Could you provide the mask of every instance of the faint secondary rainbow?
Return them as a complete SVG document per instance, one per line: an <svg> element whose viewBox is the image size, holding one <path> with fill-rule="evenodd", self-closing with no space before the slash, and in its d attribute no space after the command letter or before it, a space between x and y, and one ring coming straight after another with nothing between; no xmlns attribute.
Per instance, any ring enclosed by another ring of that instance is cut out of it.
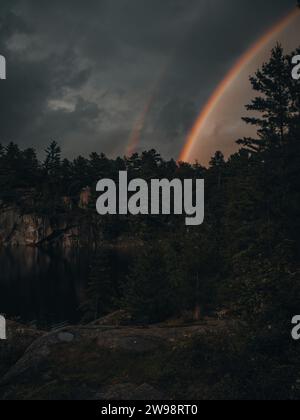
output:
<svg viewBox="0 0 300 420"><path fill-rule="evenodd" d="M145 124L149 111L150 111L155 98L155 93L153 92L149 98L143 109L134 126L130 135L129 141L126 150L126 156L130 157L131 156L136 152L140 141L141 134L144 128Z"/></svg>
<svg viewBox="0 0 300 420"><path fill-rule="evenodd" d="M149 113L156 98L157 93L162 82L166 74L168 68L171 62L171 58L169 58L163 67L162 71L157 79L154 83L151 89L151 93L147 99L147 100L131 131L125 153L127 157L129 157L136 153L141 139L141 135L145 126L146 121Z"/></svg>
<svg viewBox="0 0 300 420"><path fill-rule="evenodd" d="M202 130L207 120L214 110L229 87L233 84L240 74L252 60L273 38L277 34L283 31L300 13L299 8L291 12L283 19L273 27L248 50L242 55L220 84L218 86L201 112L194 125L188 135L186 141L179 158L180 161L190 161L192 152Z"/></svg>

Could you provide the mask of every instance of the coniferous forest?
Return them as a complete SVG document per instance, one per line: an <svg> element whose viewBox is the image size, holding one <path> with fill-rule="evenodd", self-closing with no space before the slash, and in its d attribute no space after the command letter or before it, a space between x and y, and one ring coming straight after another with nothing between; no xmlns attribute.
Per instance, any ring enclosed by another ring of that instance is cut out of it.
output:
<svg viewBox="0 0 300 420"><path fill-rule="evenodd" d="M168 356L170 365L161 367L161 382L172 388L172 396L189 397L180 388L182 384L190 384L195 390L200 380L202 396L214 399L300 399L299 375L300 369L299 342L292 340L292 318L300 312L300 223L299 214L300 190L300 83L291 78L291 55L286 55L278 44L273 50L271 58L250 80L253 88L253 101L246 106L244 122L257 128L257 137L238 139L240 150L226 160L220 150L212 157L208 167L163 159L158 151L150 150L124 158L110 159L103 154L94 153L88 158L80 156L72 161L64 159L58 143L52 141L43 158L39 160L34 149L21 150L15 143L0 147L0 183L1 205L12 203L18 206L24 214L34 213L42 217L58 218L63 214L73 214L80 223L88 226L93 255L85 300L81 306L82 324L87 324L117 311L127 314L129 325L148 326L167 323L197 324L214 318L217 323L226 320L234 322L234 328L215 331L213 326L205 339L193 339L185 349L177 350ZM112 216L100 217L95 210L96 184L102 177L117 180L120 170L127 170L129 178L205 179L205 223L196 227L186 227L182 216ZM132 248L133 257L127 270L117 283L112 273L114 269L108 257L107 246L121 245ZM77 205L83 191L88 192L88 198L82 207ZM29 195L32 199L24 201L24 195Z"/></svg>

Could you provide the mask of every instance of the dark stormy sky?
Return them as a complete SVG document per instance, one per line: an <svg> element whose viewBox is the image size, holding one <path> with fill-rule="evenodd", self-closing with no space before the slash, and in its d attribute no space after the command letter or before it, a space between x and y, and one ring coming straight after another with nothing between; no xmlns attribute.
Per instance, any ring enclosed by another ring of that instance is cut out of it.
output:
<svg viewBox="0 0 300 420"><path fill-rule="evenodd" d="M292 8L297 1L290 0L54 0L50 2L34 0L0 0L0 53L7 58L7 80L0 82L0 142L16 141L21 147L35 146L41 154L51 139L59 141L65 155L71 158L78 154L88 155L91 151L104 152L111 156L122 155L126 152L132 132L138 125L140 135L139 150L155 147L166 157L177 157L189 128L215 88L236 60L248 47ZM216 147L228 149L240 135L240 123L236 121L237 130L231 129L229 140L227 123L218 128Z"/></svg>

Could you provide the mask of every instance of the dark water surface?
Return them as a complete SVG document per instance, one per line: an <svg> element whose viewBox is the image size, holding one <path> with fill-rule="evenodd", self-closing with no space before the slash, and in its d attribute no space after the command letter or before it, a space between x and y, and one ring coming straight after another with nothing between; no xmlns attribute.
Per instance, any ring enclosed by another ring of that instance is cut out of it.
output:
<svg viewBox="0 0 300 420"><path fill-rule="evenodd" d="M48 327L64 321L72 323L80 320L79 306L84 298L92 255L87 251L82 250L74 251L47 252L34 248L24 248L13 249L0 249L0 312L9 317L19 318L22 322L34 322L41 327Z"/></svg>

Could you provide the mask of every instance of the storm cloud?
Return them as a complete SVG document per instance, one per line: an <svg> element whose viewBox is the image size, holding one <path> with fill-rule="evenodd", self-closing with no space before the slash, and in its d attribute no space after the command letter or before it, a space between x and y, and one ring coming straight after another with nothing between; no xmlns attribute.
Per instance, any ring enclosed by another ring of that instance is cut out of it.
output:
<svg viewBox="0 0 300 420"><path fill-rule="evenodd" d="M93 151L104 152L110 156L123 155L131 133L150 97L151 102L140 133L139 149L157 148L166 157L177 157L189 128L215 87L235 61L255 39L295 5L295 0L201 0L91 0L54 0L50 2L39 2L35 0L2 0L0 8L0 53L7 58L7 80L0 83L0 113L1 117L0 142L16 141L21 147L34 146L41 153L51 139L60 142L65 155L73 157L79 153L86 155ZM229 133L234 137L235 131Z"/></svg>

